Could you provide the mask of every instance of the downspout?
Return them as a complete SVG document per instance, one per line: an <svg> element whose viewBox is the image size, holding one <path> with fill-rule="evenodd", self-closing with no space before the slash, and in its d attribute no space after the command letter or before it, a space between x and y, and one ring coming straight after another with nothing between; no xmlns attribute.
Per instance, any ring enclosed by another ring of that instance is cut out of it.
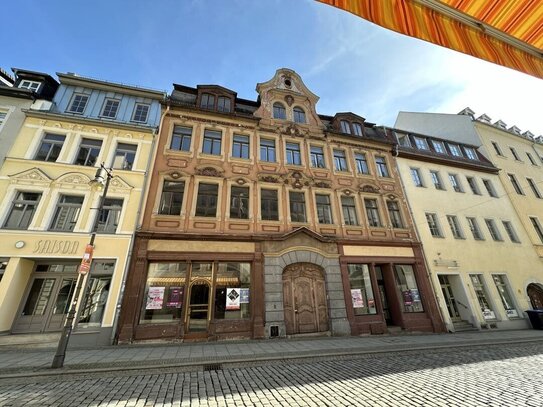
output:
<svg viewBox="0 0 543 407"><path fill-rule="evenodd" d="M422 256L426 267L427 276L430 284L441 321L443 325L446 329L445 321L442 310L439 304L439 300L437 296L437 292L435 288L434 283L431 276L429 263L425 254L421 239L419 234L418 227L415 222L415 217L411 205L404 187L404 181L403 183L402 173L398 165L397 160L396 160L396 165L400 179L400 187L408 208L410 216L413 221L413 227L417 241L420 243L421 247ZM396 159L399 155L399 148L395 134L393 137L395 141L392 152L392 154ZM388 127L382 126L386 136L388 134Z"/></svg>
<svg viewBox="0 0 543 407"><path fill-rule="evenodd" d="M153 137L150 155L146 167L143 186L136 216L136 225L135 230L132 235L132 240L129 249L123 273L118 301L116 307L111 336L110 343L116 344L117 340L117 328L122 301L124 296L127 275L130 267L134 247L136 231L140 229L142 224L144 204L147 200L147 195L150 183L151 176L150 175L154 169L155 158L158 146L157 139L157 134L159 137L163 122L170 109L170 105L168 97L165 94L163 101L166 101L166 109L161 116L158 127L153 129Z"/></svg>

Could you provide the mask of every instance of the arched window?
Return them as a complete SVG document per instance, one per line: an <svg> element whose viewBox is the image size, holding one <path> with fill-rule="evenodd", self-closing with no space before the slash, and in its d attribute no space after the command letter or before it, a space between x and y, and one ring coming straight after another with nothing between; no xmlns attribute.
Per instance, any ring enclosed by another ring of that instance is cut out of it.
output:
<svg viewBox="0 0 543 407"><path fill-rule="evenodd" d="M297 123L306 123L306 119L304 110L300 107L296 106L293 110L294 116L294 121Z"/></svg>
<svg viewBox="0 0 543 407"><path fill-rule="evenodd" d="M350 122L349 124L349 122L345 120L341 120L340 122L341 130L343 133L351 134Z"/></svg>
<svg viewBox="0 0 543 407"><path fill-rule="evenodd" d="M218 102L217 109L219 112L225 112L229 113L231 110L231 102L230 98L222 96L218 98Z"/></svg>
<svg viewBox="0 0 543 407"><path fill-rule="evenodd" d="M286 110L284 106L281 103L277 102L273 104L273 117L277 119L286 119Z"/></svg>
<svg viewBox="0 0 543 407"><path fill-rule="evenodd" d="M215 105L215 96L211 94L205 93L203 93L201 99L200 107L206 109L214 109Z"/></svg>

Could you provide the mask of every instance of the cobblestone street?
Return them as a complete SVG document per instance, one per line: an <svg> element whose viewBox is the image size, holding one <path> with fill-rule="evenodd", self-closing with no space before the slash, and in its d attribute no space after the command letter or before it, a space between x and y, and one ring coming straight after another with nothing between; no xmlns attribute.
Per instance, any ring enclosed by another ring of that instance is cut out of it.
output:
<svg viewBox="0 0 543 407"><path fill-rule="evenodd" d="M417 351L336 358L331 360L299 363L291 362L279 362L258 366L211 371L175 372L146 371L142 374L132 373L105 373L71 376L9 379L0 382L0 406L38 405L43 406L162 406L250 406L254 405L273 406L392 406L542 406L543 402L541 367L543 363L543 344L536 343L431 351Z"/></svg>

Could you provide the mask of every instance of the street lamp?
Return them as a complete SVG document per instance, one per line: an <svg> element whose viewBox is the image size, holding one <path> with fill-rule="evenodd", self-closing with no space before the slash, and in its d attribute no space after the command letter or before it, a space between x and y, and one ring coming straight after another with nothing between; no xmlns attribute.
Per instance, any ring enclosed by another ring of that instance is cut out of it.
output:
<svg viewBox="0 0 543 407"><path fill-rule="evenodd" d="M97 216L95 218L91 232L91 237L89 243L86 247L79 269L79 273L75 292L73 296L71 305L58 345L51 367L54 368L59 368L63 367L65 358L66 351L72 331L79 297L85 276L89 272L94 248L94 243L96 236L96 232L100 215L103 209L104 202L107 195L110 181L113 176L111 170L106 169L103 162L96 172L94 179L89 182L90 187L103 187L103 191L99 203Z"/></svg>

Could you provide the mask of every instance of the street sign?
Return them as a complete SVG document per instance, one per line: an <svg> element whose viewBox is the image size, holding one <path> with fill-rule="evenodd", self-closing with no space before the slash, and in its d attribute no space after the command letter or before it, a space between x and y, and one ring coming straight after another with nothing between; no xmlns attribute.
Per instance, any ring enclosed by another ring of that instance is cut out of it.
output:
<svg viewBox="0 0 543 407"><path fill-rule="evenodd" d="M78 272L82 275L87 275L90 270L90 266L92 259L93 252L94 246L90 244L87 244L85 250Z"/></svg>

